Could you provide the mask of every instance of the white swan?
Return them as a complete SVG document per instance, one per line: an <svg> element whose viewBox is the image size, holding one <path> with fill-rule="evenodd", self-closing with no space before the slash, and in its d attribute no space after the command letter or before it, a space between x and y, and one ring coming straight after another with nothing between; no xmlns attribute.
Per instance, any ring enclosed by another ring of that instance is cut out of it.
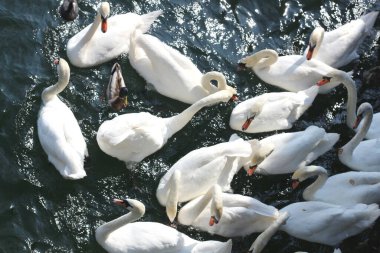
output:
<svg viewBox="0 0 380 253"><path fill-rule="evenodd" d="M215 185L204 195L194 199L181 208L178 214L178 223L185 225L192 226L203 231L227 237L245 236L257 232L262 232L276 220L279 216L279 212L275 207L267 205L253 198L238 194L222 193L220 186Z"/></svg>
<svg viewBox="0 0 380 253"><path fill-rule="evenodd" d="M78 5L77 0L63 0L58 10L61 17L66 21L72 21L76 19L78 15L79 9Z"/></svg>
<svg viewBox="0 0 380 253"><path fill-rule="evenodd" d="M165 96L187 103L191 104L213 93L223 89L228 89L236 93L236 90L226 84L225 77L221 75L220 82L217 83L217 87L208 82L202 82L202 74L190 59L152 35L144 34L137 30L131 37L129 56L130 63L147 82L153 85L156 91Z"/></svg>
<svg viewBox="0 0 380 253"><path fill-rule="evenodd" d="M333 81L334 82L340 82L346 87L347 91L347 114L346 123L351 129L354 126L356 118L357 93L355 84L351 77L346 73L342 71L338 70L334 70L322 78L318 83L320 85L324 85L329 82ZM372 122L365 136L365 138L369 139L373 139L380 138L380 113L373 114ZM361 126L360 124L358 130Z"/></svg>
<svg viewBox="0 0 380 253"><path fill-rule="evenodd" d="M353 138L346 144L338 150L338 156L340 161L344 164L352 169L362 171L376 171L380 172L380 138L363 141L365 135L369 128L373 114L372 107L369 103L364 103L359 106L357 113L358 117L357 123L353 125L355 129L360 119L364 118L363 123Z"/></svg>
<svg viewBox="0 0 380 253"><path fill-rule="evenodd" d="M67 44L67 55L71 63L72 64L78 67L91 67L108 61L118 56L123 53L129 53L130 35L137 27L144 32L148 30L150 26L163 11L156 11L148 13L144 15L140 15L133 13L122 14L109 17L110 13L110 7L108 2L102 2L99 6L97 15L93 23L82 30L71 38Z"/></svg>
<svg viewBox="0 0 380 253"><path fill-rule="evenodd" d="M252 245L249 252L254 253L259 253L278 229L284 231L290 235L310 242L314 242L331 246L336 246L349 237L358 234L371 226L380 215L380 211L377 204L365 205L367 204L358 204L349 207L345 207L328 203L316 201L308 201L306 202L299 202L288 205L280 210L280 214L287 214L288 218L285 221L280 219L271 226L258 237Z"/></svg>
<svg viewBox="0 0 380 253"><path fill-rule="evenodd" d="M320 86L314 85L307 89L296 93L292 92L278 92L266 93L247 100L240 103L234 108L231 114L229 123L231 128L235 130L251 133L256 133L287 129L291 128L294 122L310 107L318 93Z"/></svg>
<svg viewBox="0 0 380 253"><path fill-rule="evenodd" d="M98 243L109 253L154 253L166 253L170 252L177 253L201 253L205 252L222 253L231 253L232 247L232 241L231 239L226 242L212 241L200 241L193 239L171 227L155 222L134 222L145 214L145 206L139 201L133 199L121 200L116 198L113 202L130 210L129 213L98 227L95 232L95 236Z"/></svg>
<svg viewBox="0 0 380 253"><path fill-rule="evenodd" d="M249 175L253 173L266 174L281 174L292 173L298 168L308 164L332 148L332 146L339 140L339 134L335 133L326 133L324 129L314 126L310 126L303 131L288 133L283 133L270 136L260 140L260 148L256 156L252 159L250 168L247 170Z"/></svg>
<svg viewBox="0 0 380 253"><path fill-rule="evenodd" d="M313 59L308 61L304 56L298 55L288 55L279 57L276 51L270 49L266 49L255 53L240 60L240 66L252 68L255 74L266 83L280 87L280 88L295 92L307 89L311 86L315 85L320 78L321 77L334 70L335 69L322 62ZM339 82L332 82L327 85L325 85L319 89L319 93L326 93L339 84Z"/></svg>
<svg viewBox="0 0 380 253"><path fill-rule="evenodd" d="M107 120L100 125L97 134L97 141L102 151L125 162L139 162L149 155L160 149L167 141L170 137L185 126L192 118L194 114L204 107L215 104L219 102L227 102L236 95L227 90L223 90L202 99L195 103L179 114L168 118L161 118L150 114L146 112L135 113L131 113L120 115L111 120Z"/></svg>
<svg viewBox="0 0 380 253"><path fill-rule="evenodd" d="M327 32L321 27L316 27L310 36L309 45L305 51L305 54L308 60L312 58L321 61L334 68L339 68L346 65L359 57L356 51L364 39L370 32L376 20L379 11L373 11L336 29L331 31Z"/></svg>
<svg viewBox="0 0 380 253"><path fill-rule="evenodd" d="M298 169L292 176L293 183L292 184L294 190L297 187L299 183L309 178L317 175L318 177L316 181L305 189L303 193L303 198L308 201L312 200L347 206L359 203L369 204L376 203L380 203L380 172L347 172L338 174L328 177L327 171L323 167L317 166L309 166Z"/></svg>
<svg viewBox="0 0 380 253"><path fill-rule="evenodd" d="M127 96L128 94L128 90L125 84L122 74L121 68L119 64L115 63L112 68L111 73L110 79L107 88L106 96L107 94L108 103L114 110L118 111L127 106L128 104Z"/></svg>
<svg viewBox="0 0 380 253"><path fill-rule="evenodd" d="M88 154L87 147L76 118L68 107L61 101L57 95L68 85L70 76L70 69L68 63L62 58L53 62L57 65L58 81L56 84L44 89L42 93L42 105L39 112L37 124L38 130L38 136L41 144L50 161L64 178L73 180L85 177L86 173L83 167L84 163L84 159Z"/></svg>
<svg viewBox="0 0 380 253"><path fill-rule="evenodd" d="M237 172L244 164L248 162L256 145L258 147L258 141L247 142L240 138L233 137L229 142L220 143L212 146L200 148L190 152L175 163L166 173L161 179L157 188L156 194L157 198L161 205L166 206L167 214L172 223L177 213L177 204L180 202L185 202L195 198L204 194L210 189L210 187L216 184L220 185L224 191L231 190L230 183Z"/></svg>

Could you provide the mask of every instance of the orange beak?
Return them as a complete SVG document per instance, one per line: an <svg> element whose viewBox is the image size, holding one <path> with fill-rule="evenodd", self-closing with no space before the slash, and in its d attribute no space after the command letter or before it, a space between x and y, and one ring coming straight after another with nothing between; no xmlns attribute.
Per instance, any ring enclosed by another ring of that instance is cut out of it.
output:
<svg viewBox="0 0 380 253"><path fill-rule="evenodd" d="M317 82L317 86L322 86L329 82L329 80L325 79L323 79Z"/></svg>
<svg viewBox="0 0 380 253"><path fill-rule="evenodd" d="M101 31L104 33L108 32L107 31L107 18L103 18L102 16Z"/></svg>
<svg viewBox="0 0 380 253"><path fill-rule="evenodd" d="M307 60L311 60L313 53L313 49L309 49L307 53L306 58Z"/></svg>

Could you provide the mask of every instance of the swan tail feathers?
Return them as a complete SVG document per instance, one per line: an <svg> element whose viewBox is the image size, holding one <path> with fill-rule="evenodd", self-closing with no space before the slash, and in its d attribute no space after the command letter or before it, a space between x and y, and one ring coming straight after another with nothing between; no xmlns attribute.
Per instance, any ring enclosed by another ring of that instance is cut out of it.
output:
<svg viewBox="0 0 380 253"><path fill-rule="evenodd" d="M273 223L264 231L258 236L251 246L248 252L251 253L260 253L264 248L267 244L273 235L277 232L281 225L285 223L289 216L290 215L286 212L282 212L284 213L280 213L280 215L277 220Z"/></svg>
<svg viewBox="0 0 380 253"><path fill-rule="evenodd" d="M153 23L163 12L162 10L158 10L158 11L149 12L149 13L142 15L141 16L143 20L143 22L139 25L138 29L143 33L147 32Z"/></svg>

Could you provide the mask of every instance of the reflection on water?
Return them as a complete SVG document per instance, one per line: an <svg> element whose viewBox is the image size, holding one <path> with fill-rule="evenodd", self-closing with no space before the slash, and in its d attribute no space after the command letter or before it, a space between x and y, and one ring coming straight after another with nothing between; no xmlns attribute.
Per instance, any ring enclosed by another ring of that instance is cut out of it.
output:
<svg viewBox="0 0 380 253"><path fill-rule="evenodd" d="M61 94L61 98L75 114L87 142L90 156L85 165L88 175L85 179L73 182L64 180L47 160L38 140L36 121L41 102L40 95L43 89L57 81L57 76L53 61L56 57L66 57L66 44L69 38L93 21L96 13L97 2L86 0L79 2L80 12L78 19L70 23L62 22L56 10L58 1L45 0L37 2L4 0L0 4L0 56L2 63L0 70L0 158L2 166L0 170L0 252L105 252L95 241L94 232L96 227L125 213L123 209L112 204L110 199L127 197L140 199L146 204L146 214L142 220L168 223L164 208L160 206L155 196L155 190L161 176L180 158L192 150L228 140L233 131L228 126L229 116L234 106L232 102L202 109L186 127L173 136L163 148L140 163L127 165L101 152L96 143L96 132L102 122L118 115L108 107L105 97L105 92L111 68L116 60L120 63L130 93L128 106L119 114L144 111L166 118L184 110L188 105L166 98L147 88L145 82L130 65L127 56L123 55L112 61L90 69L80 69L72 66L70 84ZM191 58L202 72L215 70L224 72L229 84L237 88L240 101L267 92L280 90L264 83L251 72L237 72L236 64L241 57L264 48L274 48L281 54L298 54L304 50L307 38L315 25L322 25L329 30L358 17L367 10L380 10L380 4L374 0L346 1L282 1L278 0L258 1L129 1L113 0L111 4L113 15L132 11L140 14L159 9L165 10L163 16L152 26L151 33ZM329 132L337 132L342 134L336 148L346 143L354 134L345 127L345 113L346 91L340 87L328 95L318 96L312 106L290 131L300 131L312 124L323 127ZM235 192L253 197L279 208L301 199L301 193L290 191L290 175L248 177L241 171L235 176L232 186ZM361 87L362 72L379 64L378 47L380 25L377 21L377 32L361 46L361 57L358 63L347 66L345 70L355 69L354 78L359 88L358 103L367 101L373 104L376 112L380 110L378 86ZM299 250L314 252L333 252L331 247L304 242L279 231L263 252L293 252ZM342 246L343 252L374 252L379 249L379 221L374 227L344 242ZM334 149L314 162L328 168L332 174L348 170L337 159ZM222 240L227 239L200 232L192 228L178 225L179 230L199 240L213 239ZM257 234L243 238L234 238L234 252L246 252ZM244 139L265 137L274 133L250 135L239 133Z"/></svg>

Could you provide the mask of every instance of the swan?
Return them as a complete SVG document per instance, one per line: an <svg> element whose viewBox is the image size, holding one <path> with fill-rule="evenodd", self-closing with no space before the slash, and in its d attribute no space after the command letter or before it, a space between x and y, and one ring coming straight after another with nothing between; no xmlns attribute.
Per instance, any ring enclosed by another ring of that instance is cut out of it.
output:
<svg viewBox="0 0 380 253"><path fill-rule="evenodd" d="M144 34L137 29L131 37L129 56L130 63L136 70L148 83L152 84L157 92L163 95L185 103L192 104L208 95L223 89L228 89L235 93L235 89L227 85L225 77L221 73L216 87L209 82L202 82L202 76L204 76L192 62L190 59L152 35Z"/></svg>
<svg viewBox="0 0 380 253"><path fill-rule="evenodd" d="M205 252L222 253L231 253L232 247L232 240L230 239L226 242L215 241L211 240L207 241L200 241L193 239L171 227L155 222L134 222L145 214L145 208L144 204L137 200L133 199L114 199L114 203L128 209L130 212L114 220L101 225L96 229L95 234L96 240L108 253L147 253L151 252L158 253L165 253L169 252L178 253L201 253Z"/></svg>
<svg viewBox="0 0 380 253"><path fill-rule="evenodd" d="M72 21L76 19L78 15L79 10L77 0L63 0L58 10L61 17L66 21Z"/></svg>
<svg viewBox="0 0 380 253"><path fill-rule="evenodd" d="M57 95L65 89L69 82L70 74L70 69L68 63L61 58L54 61L57 66L58 78L58 82L50 87L44 89L42 93L42 105L39 112L37 123L39 140L43 149L48 156L48 160L52 163L64 178L73 180L85 177L86 173L83 167L85 158L88 154L86 143L76 119L70 109L61 101Z"/></svg>
<svg viewBox="0 0 380 253"><path fill-rule="evenodd" d="M320 78L321 77L334 70L335 69L322 62L313 59L308 61L306 58L300 55L288 55L279 57L276 51L269 49L264 49L240 60L239 66L251 68L258 77L268 84L274 85L289 91L296 92L307 89L311 86L315 85ZM339 82L331 82L327 85L325 85L319 89L319 93L326 93L339 84Z"/></svg>
<svg viewBox="0 0 380 253"><path fill-rule="evenodd" d="M220 185L213 185L205 195L197 197L189 202L181 208L178 214L178 222L183 225L192 226L203 231L213 234L229 237L245 236L257 232L262 232L276 220L279 216L278 210L274 207L263 203L253 198L237 194L223 193Z"/></svg>
<svg viewBox="0 0 380 253"><path fill-rule="evenodd" d="M305 51L305 54L308 60L312 58L321 61L334 68L339 68L346 65L359 57L357 50L364 39L370 32L376 20L379 11L374 11L362 16L358 20L354 20L334 30L327 32L321 27L319 26L315 28L310 36L309 45Z"/></svg>
<svg viewBox="0 0 380 253"><path fill-rule="evenodd" d="M346 87L347 91L347 115L346 122L347 126L353 129L355 123L356 117L356 113L357 93L355 84L351 77L346 73L342 71L338 70L334 70L322 78L318 83L320 85L324 85L329 82L333 81L334 82L340 82ZM365 136L365 138L369 139L373 139L380 138L380 113L373 114L372 122ZM357 128L360 129L361 125Z"/></svg>
<svg viewBox="0 0 380 253"><path fill-rule="evenodd" d="M252 140L252 142L244 141L243 139L232 136L229 141L217 144L212 146L199 148L190 152L175 163L160 180L156 193L157 198L161 205L166 206L167 214L170 221L173 222L177 213L177 204L180 202L185 202L193 199L206 193L213 185L218 184L223 188L223 192L231 190L230 185L233 177L244 164L247 163L252 155L253 149L258 146L258 140Z"/></svg>
<svg viewBox="0 0 380 253"><path fill-rule="evenodd" d="M152 23L156 20L158 16L162 14L161 10L148 13L144 15L140 15L133 13L122 14L109 17L110 13L110 6L108 2L102 2L98 8L98 13L93 23L74 35L67 43L67 55L71 63L72 64L78 67L91 67L108 61L118 56L123 53L128 53L131 33L138 27L141 31L146 32Z"/></svg>
<svg viewBox="0 0 380 253"><path fill-rule="evenodd" d="M256 133L287 129L291 128L294 122L310 107L318 93L320 86L314 85L309 88L296 93L292 92L278 92L266 93L247 100L240 103L234 108L230 116L229 124L232 129L249 133Z"/></svg>
<svg viewBox="0 0 380 253"><path fill-rule="evenodd" d="M297 202L280 209L283 219L279 219L270 226L260 235L256 239L248 252L255 253L259 253L264 247L277 230L281 230L294 237L308 241L332 246L336 246L346 239L363 231L371 226L380 215L380 211L377 204L358 204L348 207L317 201L309 201L305 202Z"/></svg>
<svg viewBox="0 0 380 253"><path fill-rule="evenodd" d="M127 94L128 96L128 90L126 87L122 74L121 68L119 64L115 63L112 68L111 73L110 79L108 85L106 94L107 94L108 103L114 110L118 111L124 108L128 105Z"/></svg>
<svg viewBox="0 0 380 253"><path fill-rule="evenodd" d="M254 173L263 174L280 174L293 173L298 168L308 164L332 148L332 146L339 140L339 134L335 133L326 133L324 129L314 126L310 126L303 131L288 133L283 133L270 136L260 140L260 146L251 162L251 165L248 169L245 167L250 176Z"/></svg>
<svg viewBox="0 0 380 253"><path fill-rule="evenodd" d="M235 97L233 93L227 90L223 90L202 99L195 103L179 114L168 118L161 118L146 112L135 113L131 113L120 115L111 120L107 120L100 125L97 134L97 141L101 150L107 154L126 162L139 162L149 155L160 149L167 141L171 136L184 127L199 110L206 106L210 106L219 102L226 102Z"/></svg>
<svg viewBox="0 0 380 253"><path fill-rule="evenodd" d="M339 160L344 164L354 170L364 171L368 171L372 172L375 171L380 172L380 138L363 141L365 135L368 130L373 115L372 106L368 103L364 103L359 106L357 113L357 122L354 126L354 128L358 125L359 121L363 118L363 124L359 125L359 129L353 138L347 143L343 147L339 148L338 153Z"/></svg>
<svg viewBox="0 0 380 253"><path fill-rule="evenodd" d="M376 203L380 203L380 172L347 172L338 174L328 177L327 170L320 166L307 166L299 169L292 174L292 186L294 190L297 187L299 183L313 176L318 176L316 181L305 189L303 193L303 198L308 201L312 200L347 206L359 203L369 204Z"/></svg>

